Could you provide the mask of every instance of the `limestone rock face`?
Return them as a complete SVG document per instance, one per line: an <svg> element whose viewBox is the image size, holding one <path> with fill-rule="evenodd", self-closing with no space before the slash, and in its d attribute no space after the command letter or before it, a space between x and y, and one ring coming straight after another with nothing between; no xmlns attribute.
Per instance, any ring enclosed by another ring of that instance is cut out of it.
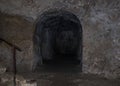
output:
<svg viewBox="0 0 120 86"><path fill-rule="evenodd" d="M71 12L77 16L81 22L81 23L83 30L83 60L83 72L88 73L100 74L100 75L111 78L115 78L120 77L120 28L119 30L120 24L120 0L112 1L114 0L45 0L47 1L41 0L0 0L0 12L1 10L0 17L0 37L1 37L12 43L16 44L18 46L22 49L22 53L17 51L17 67L18 71L26 71L30 70L30 69L33 64L33 54L34 56L33 49L33 39L34 31L35 29L34 24L39 16L40 15L44 12L48 10L55 9L61 9L66 10ZM0 41L0 59L4 60L6 62L6 66L7 68L12 70L12 66L8 65L12 63L12 52L11 50L12 48Z"/></svg>
<svg viewBox="0 0 120 86"><path fill-rule="evenodd" d="M33 28L32 23L31 23L27 21L23 18L19 16L11 16L6 14L0 13L0 26L1 26L0 30L1 34L1 38L2 38L9 42L10 43L11 43L19 47L22 51L23 52L18 52L20 51L16 50L17 66L19 71L23 70L23 72L26 68L25 69L22 67L26 67L22 65L29 65L30 67L29 63L31 63L30 60L32 57L32 40ZM13 47L12 47L8 45L4 42L1 42L0 45L0 60L7 68L7 70L12 71L13 71Z"/></svg>

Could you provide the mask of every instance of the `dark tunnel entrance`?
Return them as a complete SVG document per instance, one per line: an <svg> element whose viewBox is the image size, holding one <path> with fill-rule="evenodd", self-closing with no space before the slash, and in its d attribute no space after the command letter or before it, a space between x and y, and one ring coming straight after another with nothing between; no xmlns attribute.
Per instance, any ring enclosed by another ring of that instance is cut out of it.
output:
<svg viewBox="0 0 120 86"><path fill-rule="evenodd" d="M74 63L79 62L78 59L77 55L79 48L79 43L80 43L79 39L80 41L79 37L80 39L79 29L78 25L74 22L66 19L63 17L57 17L59 18L58 21L59 22L58 27L55 32L55 35L52 37L54 37L52 43L53 41L52 45L53 49L53 58L54 62L59 63L63 63L61 64L66 63Z"/></svg>
<svg viewBox="0 0 120 86"><path fill-rule="evenodd" d="M34 48L36 63L41 64L39 63L48 64L78 64L82 65L82 27L78 18L73 14L69 12L65 11L49 11L51 12L46 12L41 15L36 24L36 29L35 31L33 41L34 39Z"/></svg>

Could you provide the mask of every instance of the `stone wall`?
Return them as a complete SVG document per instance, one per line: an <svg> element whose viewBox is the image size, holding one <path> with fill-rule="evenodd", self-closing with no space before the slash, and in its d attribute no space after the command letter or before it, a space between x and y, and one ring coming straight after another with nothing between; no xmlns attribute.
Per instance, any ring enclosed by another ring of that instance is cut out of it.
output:
<svg viewBox="0 0 120 86"><path fill-rule="evenodd" d="M22 65L29 65L28 61L29 62L32 60L30 60L32 57L32 45L33 29L33 24L30 22L19 16L15 15L13 15L13 16L1 13L0 14L0 25L1 29L0 27L1 36L2 38L11 43L14 44L19 47L22 51L22 52L17 51L17 66L20 66L18 70L22 71L21 70L23 69L24 70L27 68L20 68L25 66ZM12 67L13 59L12 61L13 53L12 47L2 42L0 44L1 45L0 48L0 57L3 59L7 59L4 61L8 61L3 63L10 65L9 66L11 67L8 67L8 69L10 68L11 71Z"/></svg>
<svg viewBox="0 0 120 86"><path fill-rule="evenodd" d="M35 29L34 27L34 23L39 16L40 15L45 11L53 9L63 9L71 12L77 16L80 20L82 25L83 31L83 72L86 73L90 73L99 74L103 76L111 78L115 78L120 77L120 28L119 30L120 24L120 1L118 0L115 1L111 0L45 0L47 1L41 0L8 0L0 0L0 12L1 10L0 17L0 37L4 38L5 39L12 43L16 44L18 46L22 49L22 52L17 52L17 66L18 70L23 71L21 70L22 68L25 72L26 71L30 69L32 64L33 54L32 46L33 46L32 42L33 37L33 33ZM9 64L10 60L12 56L11 51L11 47L1 42L0 43L0 57L4 59L4 58L9 60L5 63Z"/></svg>

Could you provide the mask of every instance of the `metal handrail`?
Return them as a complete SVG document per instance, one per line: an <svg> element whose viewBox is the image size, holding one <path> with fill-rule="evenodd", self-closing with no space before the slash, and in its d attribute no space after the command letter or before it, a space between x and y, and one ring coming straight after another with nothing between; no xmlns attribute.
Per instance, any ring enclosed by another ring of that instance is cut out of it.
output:
<svg viewBox="0 0 120 86"><path fill-rule="evenodd" d="M22 51L19 47L5 40L1 38L0 39L0 40L4 42L12 47L16 47L14 48L18 50L18 51Z"/></svg>
<svg viewBox="0 0 120 86"><path fill-rule="evenodd" d="M0 39L0 40L11 46L13 49L13 74L14 72L13 80L14 86L16 86L16 75L17 71L16 64L16 50L21 51L22 51L19 47L11 43L10 43L7 41L1 38Z"/></svg>

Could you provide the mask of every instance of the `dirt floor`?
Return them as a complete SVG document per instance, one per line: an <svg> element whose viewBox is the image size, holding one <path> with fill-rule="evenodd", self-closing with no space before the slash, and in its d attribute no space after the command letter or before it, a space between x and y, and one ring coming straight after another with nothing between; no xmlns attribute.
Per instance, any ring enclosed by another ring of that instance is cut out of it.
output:
<svg viewBox="0 0 120 86"><path fill-rule="evenodd" d="M86 74L80 73L79 66L77 67L78 66L74 67L75 66L67 67L68 66L63 67L59 66L60 67L47 66L43 66L45 67L41 67L36 71L32 73L17 73L17 74L16 78L20 80L24 79L27 80L36 80L37 84L37 86L120 86L120 79L107 79L103 77L96 75L90 74ZM13 85L4 84L0 84L0 86L11 86ZM9 75L9 79L10 81L10 77ZM10 75L12 74L7 74ZM4 80L6 80L5 78ZM32 86L31 84L30 86Z"/></svg>
<svg viewBox="0 0 120 86"><path fill-rule="evenodd" d="M118 79L113 79L115 80L111 79L111 80L97 75L89 74L84 74L79 72L81 71L79 67L80 66L73 66L75 65L67 66L68 65L64 66L66 65L59 66L61 65L54 66L51 65L47 66L41 66L37 71L37 72L29 74L23 73L21 74L26 78L30 77L29 78L37 80L37 82L38 86L120 86L120 80Z"/></svg>
<svg viewBox="0 0 120 86"><path fill-rule="evenodd" d="M32 79L38 80L37 81L38 86L120 86L120 80L116 79L117 80L109 80L105 78L100 77L100 76L89 74L83 74L75 73L77 74L67 73L45 73L39 74L31 73L30 75L25 73L26 74L22 74L27 80L28 78L28 77Z"/></svg>

